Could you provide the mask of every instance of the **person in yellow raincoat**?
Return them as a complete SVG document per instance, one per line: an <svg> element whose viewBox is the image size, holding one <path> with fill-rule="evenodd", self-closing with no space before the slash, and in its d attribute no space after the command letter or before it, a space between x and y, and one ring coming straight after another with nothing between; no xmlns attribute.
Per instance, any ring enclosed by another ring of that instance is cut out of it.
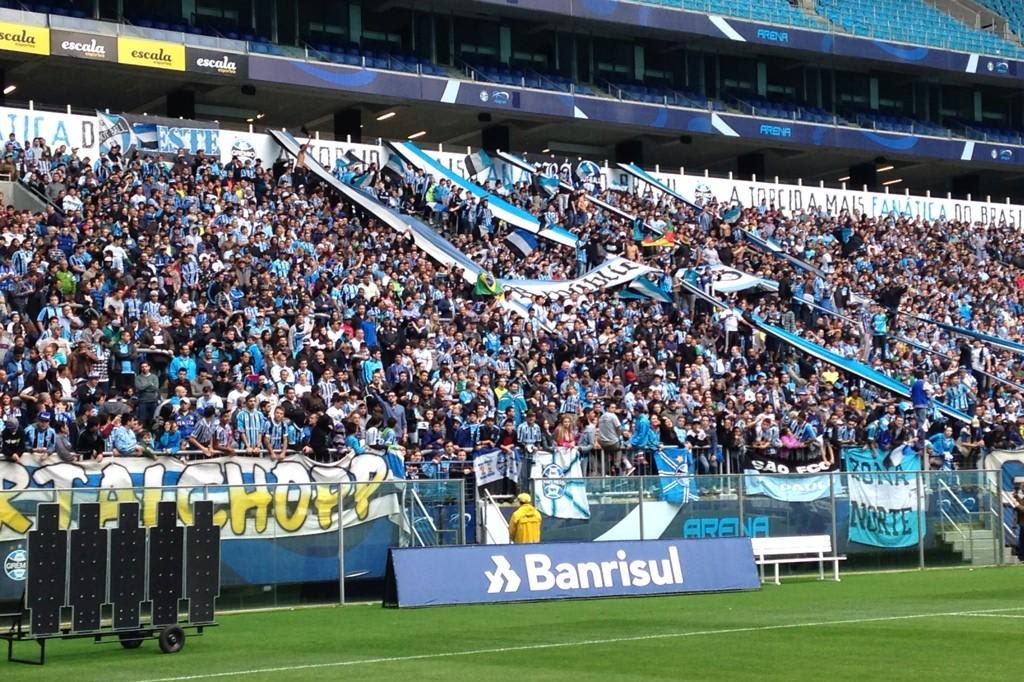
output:
<svg viewBox="0 0 1024 682"><path fill-rule="evenodd" d="M542 518L540 513L532 503L532 497L527 493L522 493L517 496L519 507L512 515L509 521L509 536L512 543L519 544L540 542Z"/></svg>

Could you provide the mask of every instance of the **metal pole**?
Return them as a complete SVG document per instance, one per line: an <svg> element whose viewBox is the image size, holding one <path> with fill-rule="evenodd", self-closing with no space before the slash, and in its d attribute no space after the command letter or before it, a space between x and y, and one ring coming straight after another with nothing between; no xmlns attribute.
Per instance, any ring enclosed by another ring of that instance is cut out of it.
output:
<svg viewBox="0 0 1024 682"><path fill-rule="evenodd" d="M638 515L640 528L639 529L639 536L640 540L644 540L644 517L643 513L644 483L644 477L638 477L639 484L638 497Z"/></svg>
<svg viewBox="0 0 1024 682"><path fill-rule="evenodd" d="M917 477L917 504L916 517L915 521L917 525L919 538L918 546L919 558L919 568L923 570L925 566L924 541L924 533L921 532L921 519L927 506L924 496L923 484L924 472L918 472ZM925 509L921 508L923 504Z"/></svg>
<svg viewBox="0 0 1024 682"><path fill-rule="evenodd" d="M835 483L835 477L840 472L830 472L829 476L830 480L830 500L831 522L832 549L833 555L839 555L838 544L837 511Z"/></svg>
<svg viewBox="0 0 1024 682"><path fill-rule="evenodd" d="M458 479L459 494L458 499L459 517L458 526L459 530L458 539L458 545L466 544L465 513L465 479ZM478 530L477 535L480 535L478 522L477 526ZM477 510L481 506L477 504Z"/></svg>
<svg viewBox="0 0 1024 682"><path fill-rule="evenodd" d="M341 493L341 488L339 485L338 520L338 539L339 545L338 550L339 572L339 603L345 605L345 565L344 552L345 548L343 519L344 505L343 495ZM353 484L354 488L359 484Z"/></svg>
<svg viewBox="0 0 1024 682"><path fill-rule="evenodd" d="M745 537L746 535L744 500L744 486L745 484L744 475L739 475L737 483L738 518L740 530L740 537Z"/></svg>
<svg viewBox="0 0 1024 682"><path fill-rule="evenodd" d="M989 507L989 511L992 518L992 531L994 543L995 561L995 565L999 566L1003 564L1003 560L1005 555L1005 535L1002 523L1002 517L1000 512L996 505L1001 505L1001 499L999 487L999 477L991 475L986 471L985 476L988 481Z"/></svg>

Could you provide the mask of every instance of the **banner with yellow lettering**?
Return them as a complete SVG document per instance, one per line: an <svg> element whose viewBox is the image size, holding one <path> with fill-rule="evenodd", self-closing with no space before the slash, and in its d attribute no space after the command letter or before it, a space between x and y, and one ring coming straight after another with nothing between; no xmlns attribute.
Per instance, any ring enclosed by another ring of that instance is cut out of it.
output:
<svg viewBox="0 0 1024 682"><path fill-rule="evenodd" d="M185 46L181 44L123 36L119 36L117 50L119 63L128 65L149 67L177 71L186 71Z"/></svg>
<svg viewBox="0 0 1024 682"><path fill-rule="evenodd" d="M27 453L20 462L0 461L0 541L20 539L33 527L37 503L58 501L62 507L62 526L73 527L78 505L98 501L101 506L101 523L114 528L119 502L140 502L144 525L155 524L157 502L171 500L177 503L180 521L190 524L193 501L212 500L215 504L215 522L222 527L222 539L247 538L337 532L339 508L346 528L385 517L402 526L400 490L383 457L375 454L353 455L337 463L324 464L296 455L279 462L253 457L229 457L186 462L172 457L146 458L107 458L102 462L62 462L55 456L43 457Z"/></svg>
<svg viewBox="0 0 1024 682"><path fill-rule="evenodd" d="M4 50L41 55L50 55L50 33L47 27L0 22L0 50Z"/></svg>

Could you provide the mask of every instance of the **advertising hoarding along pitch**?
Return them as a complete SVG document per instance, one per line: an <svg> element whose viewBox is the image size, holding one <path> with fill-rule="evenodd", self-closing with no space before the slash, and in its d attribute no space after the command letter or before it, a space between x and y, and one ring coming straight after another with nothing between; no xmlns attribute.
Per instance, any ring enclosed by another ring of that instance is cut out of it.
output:
<svg viewBox="0 0 1024 682"><path fill-rule="evenodd" d="M620 541L577 543L390 549L387 567L384 606L402 607L622 596L635 596L758 589L760 585L749 538L720 538L696 540Z"/></svg>

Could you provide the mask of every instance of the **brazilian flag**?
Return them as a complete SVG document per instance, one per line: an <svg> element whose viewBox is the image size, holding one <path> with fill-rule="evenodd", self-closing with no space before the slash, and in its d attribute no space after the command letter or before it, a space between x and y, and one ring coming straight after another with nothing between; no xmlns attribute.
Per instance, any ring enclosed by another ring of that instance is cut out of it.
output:
<svg viewBox="0 0 1024 682"><path fill-rule="evenodd" d="M482 270L479 275L473 292L478 295L496 296L503 293L503 287L491 273Z"/></svg>

